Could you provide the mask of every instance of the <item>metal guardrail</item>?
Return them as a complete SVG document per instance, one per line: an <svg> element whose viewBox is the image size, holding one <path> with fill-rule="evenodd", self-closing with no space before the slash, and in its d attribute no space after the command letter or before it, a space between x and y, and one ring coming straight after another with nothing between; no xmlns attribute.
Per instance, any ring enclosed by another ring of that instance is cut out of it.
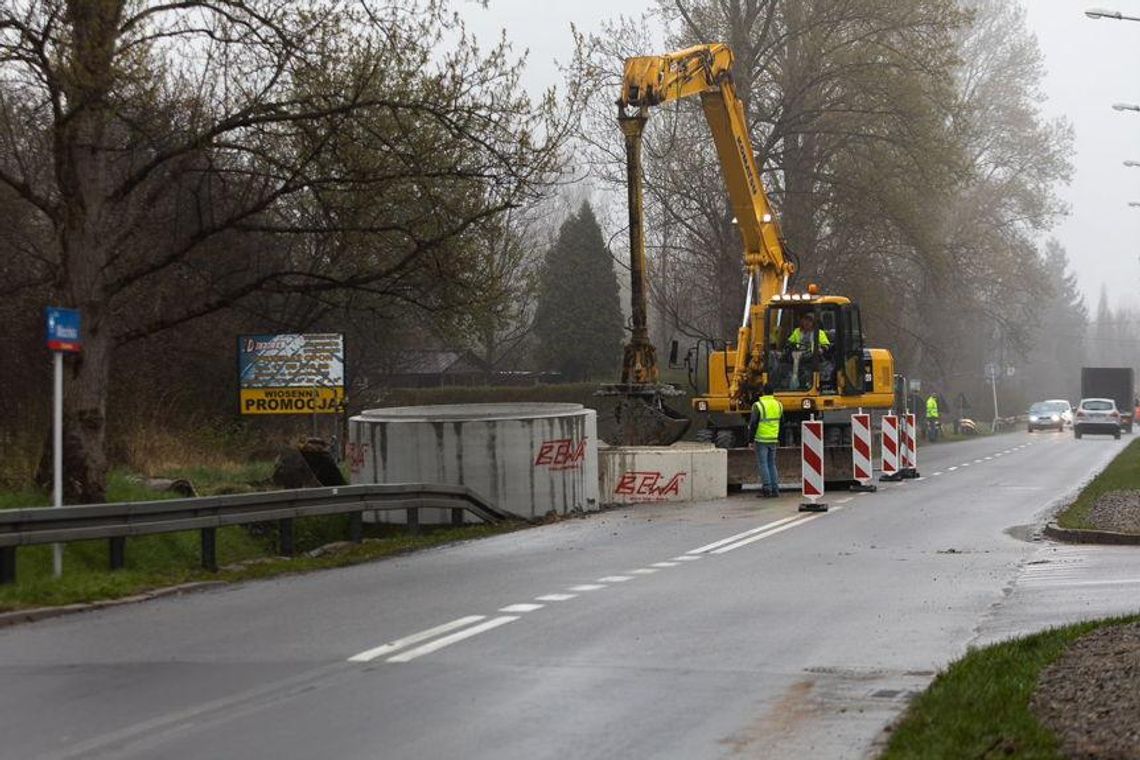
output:
<svg viewBox="0 0 1140 760"><path fill-rule="evenodd" d="M419 509L430 508L452 509L452 523L461 523L464 510L491 524L518 517L499 509L467 486L420 483L357 485L138 502L0 510L0 583L15 582L17 547L109 538L110 568L121 569L125 563L125 542L128 537L193 530L201 530L202 567L216 572L216 530L225 526L278 521L281 555L294 555L293 526L294 518L341 514L350 514L350 540L359 544L363 539L363 512L405 510L409 529L419 530Z"/></svg>

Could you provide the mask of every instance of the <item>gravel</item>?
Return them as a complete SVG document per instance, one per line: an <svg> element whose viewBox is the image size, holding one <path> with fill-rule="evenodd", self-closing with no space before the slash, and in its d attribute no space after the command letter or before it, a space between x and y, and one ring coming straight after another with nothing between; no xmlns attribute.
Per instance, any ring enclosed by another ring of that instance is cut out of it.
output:
<svg viewBox="0 0 1140 760"><path fill-rule="evenodd" d="M1097 500L1089 512L1089 520L1097 529L1129 533L1140 533L1140 490L1119 490L1104 493Z"/></svg>
<svg viewBox="0 0 1140 760"><path fill-rule="evenodd" d="M1043 671L1031 701L1031 709L1041 722L1058 736L1064 756L1074 760L1140 760L1140 622L1126 625L1111 625L1098 629L1074 642L1060 658Z"/></svg>

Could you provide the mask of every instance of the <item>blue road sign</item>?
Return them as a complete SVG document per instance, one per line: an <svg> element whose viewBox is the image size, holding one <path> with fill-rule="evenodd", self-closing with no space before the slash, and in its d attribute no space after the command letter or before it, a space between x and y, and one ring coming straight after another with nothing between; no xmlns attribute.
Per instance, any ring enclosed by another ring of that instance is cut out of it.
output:
<svg viewBox="0 0 1140 760"><path fill-rule="evenodd" d="M71 353L80 352L82 348L82 342L80 329L81 317L79 310L54 307L47 307L46 311L47 331L47 345L50 350Z"/></svg>

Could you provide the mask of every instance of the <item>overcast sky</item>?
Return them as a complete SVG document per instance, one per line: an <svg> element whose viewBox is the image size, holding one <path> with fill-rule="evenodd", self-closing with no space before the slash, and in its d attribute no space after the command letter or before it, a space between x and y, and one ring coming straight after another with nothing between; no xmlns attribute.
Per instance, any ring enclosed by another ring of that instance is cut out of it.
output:
<svg viewBox="0 0 1140 760"><path fill-rule="evenodd" d="M1140 307L1140 208L1129 208L1128 201L1140 202L1140 168L1123 167L1124 159L1140 161L1140 112L1111 110L1112 103L1140 104L1140 22L1086 19L1083 12L1088 7L1107 8L1140 18L1140 0L1024 0L1029 23L1045 55L1048 72L1045 88L1048 99L1042 106L1046 114L1067 117L1076 131L1073 184L1061 191L1072 211L1053 233L1067 249L1092 312L1102 286L1106 286L1113 304ZM469 0L457 0L457 5L473 32L488 41L505 28L517 51L530 50L526 84L535 92L560 81L555 61L567 61L572 51L570 24L586 32L596 31L604 20L620 14L636 16L652 4L647 0L580 0L549 2L534 0L490 0L486 9Z"/></svg>

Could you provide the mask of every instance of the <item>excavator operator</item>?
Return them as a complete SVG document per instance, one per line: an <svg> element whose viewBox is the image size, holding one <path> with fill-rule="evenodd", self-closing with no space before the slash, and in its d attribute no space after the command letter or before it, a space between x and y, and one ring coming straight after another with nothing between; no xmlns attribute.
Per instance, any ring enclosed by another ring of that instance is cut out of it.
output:
<svg viewBox="0 0 1140 760"><path fill-rule="evenodd" d="M787 385L789 390L805 389L811 386L811 376L815 363L813 359L818 348L822 361L821 368L821 391L834 390L834 366L830 359L831 341L826 330L816 328L815 314L809 312L805 312L800 315L799 325L790 334L784 346L786 366L788 372Z"/></svg>

